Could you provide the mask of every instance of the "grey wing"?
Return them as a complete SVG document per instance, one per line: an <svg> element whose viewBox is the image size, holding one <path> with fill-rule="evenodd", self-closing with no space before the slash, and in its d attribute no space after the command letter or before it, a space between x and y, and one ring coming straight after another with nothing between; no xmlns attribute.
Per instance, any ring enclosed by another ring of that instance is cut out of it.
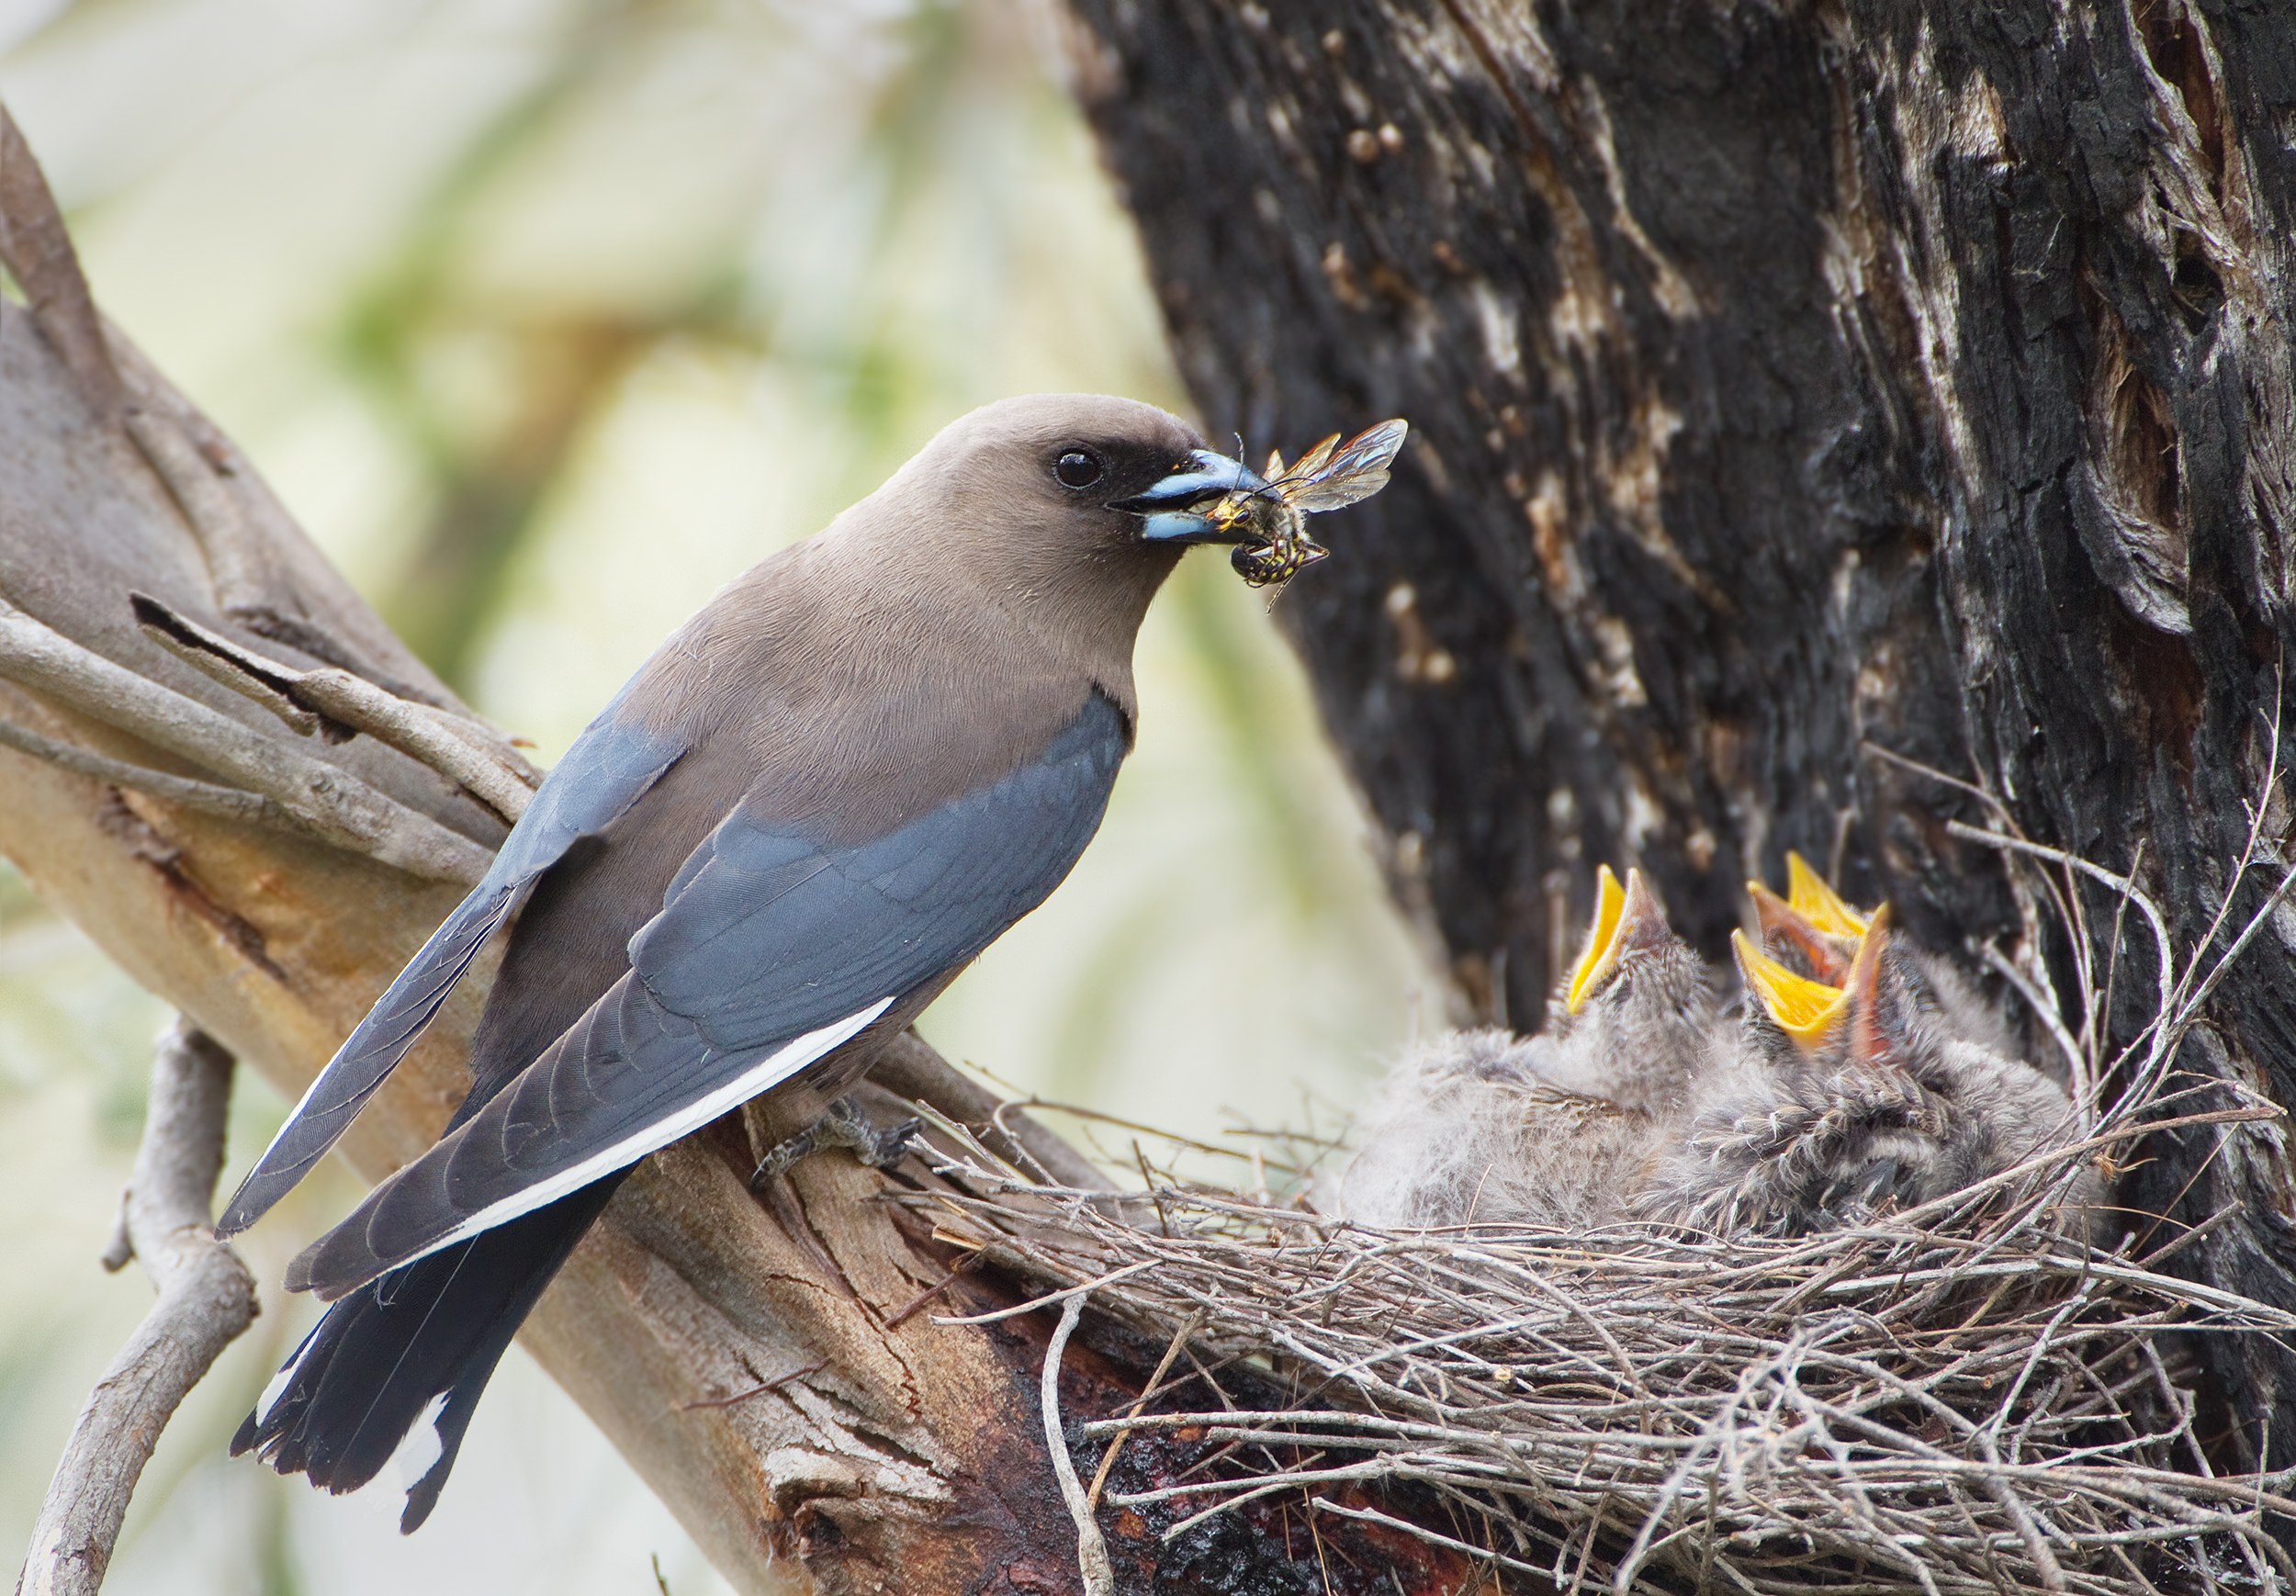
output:
<svg viewBox="0 0 2296 1596"><path fill-rule="evenodd" d="M630 1164L835 1051L907 995L967 962L1059 884L1097 829L1129 736L1120 710L1096 691L1075 721L1033 762L881 837L855 844L820 845L792 826L737 808L695 852L670 886L662 912L630 942L632 968L522 1074L422 1157L376 1189L352 1216L289 1266L287 1284L335 1298L388 1270L518 1217Z"/></svg>
<svg viewBox="0 0 2296 1596"><path fill-rule="evenodd" d="M598 832L627 811L681 755L681 744L613 720L617 702L593 721L550 774L501 848L489 872L422 946L331 1059L228 1204L216 1230L226 1236L246 1229L297 1184L345 1131L362 1107L406 1055L491 936L511 917L535 884L582 835Z"/></svg>

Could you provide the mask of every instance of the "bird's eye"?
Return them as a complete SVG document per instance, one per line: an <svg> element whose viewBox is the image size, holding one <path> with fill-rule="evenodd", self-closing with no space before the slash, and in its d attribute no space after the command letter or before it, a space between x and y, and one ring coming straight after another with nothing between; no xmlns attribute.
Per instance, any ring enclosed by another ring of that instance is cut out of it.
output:
<svg viewBox="0 0 2296 1596"><path fill-rule="evenodd" d="M1105 466L1097 455L1084 450L1070 450L1060 455L1054 466L1054 475L1063 485L1072 489L1086 488L1099 480L1104 474Z"/></svg>

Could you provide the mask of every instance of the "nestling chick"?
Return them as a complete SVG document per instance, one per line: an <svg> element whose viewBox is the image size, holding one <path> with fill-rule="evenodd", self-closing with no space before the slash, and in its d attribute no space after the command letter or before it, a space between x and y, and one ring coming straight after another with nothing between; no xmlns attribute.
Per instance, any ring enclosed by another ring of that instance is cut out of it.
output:
<svg viewBox="0 0 2296 1596"><path fill-rule="evenodd" d="M1872 917L1843 901L1798 852L1787 852L1788 893L1783 899L1761 881L1750 880L1745 884L1756 914L1762 952L1797 975L1840 987L1844 981Z"/></svg>
<svg viewBox="0 0 2296 1596"><path fill-rule="evenodd" d="M1690 1081L1711 1059L1715 1021L1714 999L1704 963L1673 931L1641 871L1630 870L1624 889L1607 865L1599 871L1596 915L1587 945L1559 998L1551 1006L1548 1032L1555 1043L1539 1060L1538 1076L1551 1085L1660 1118L1679 1114L1686 1104Z"/></svg>
<svg viewBox="0 0 2296 1596"><path fill-rule="evenodd" d="M2078 1135L2067 1094L2031 1066L1957 1036L1942 1016L1917 954L1893 936L1885 908L1875 912L1840 988L1800 976L1739 937L1734 943L1748 995L1740 1047L1730 1063L1700 1082L1683 1136L1637 1207L1647 1213L1712 1230L1796 1235L1857 1218L1880 1207L1910 1208L1961 1190ZM2067 1203L2075 1210L2100 1211L2101 1190L2087 1172Z"/></svg>
<svg viewBox="0 0 2296 1596"><path fill-rule="evenodd" d="M1712 1054L1713 1003L1701 962L1667 926L1661 907L1637 871L1625 887L1604 868L1588 944L1554 1006L1550 1032L1525 1040L1495 1029L1449 1033L1418 1048L1398 1066L1361 1120L1360 1150L1339 1182L1339 1208L1351 1219L1389 1229L1527 1221L1582 1230L1618 1219L1678 1132L1692 1078Z"/></svg>
<svg viewBox="0 0 2296 1596"><path fill-rule="evenodd" d="M1359 1118L1358 1150L1338 1180L1336 1208L1347 1219L1389 1230L1527 1221L1586 1227L1619 1217L1620 1170L1648 1167L1660 1148L1649 1117L1600 1100L1558 1091L1539 1078L1552 1041L1492 1028L1443 1033L1407 1053Z"/></svg>
<svg viewBox="0 0 2296 1596"><path fill-rule="evenodd" d="M1759 881L1748 881L1747 889L1756 914L1762 952L1795 974L1839 987L1844 983L1874 913L1851 906L1798 852L1787 852L1788 894L1783 899ZM1944 1028L1953 1036L2009 1059L2022 1053L2003 1015L1949 961L1900 941L1895 956L1911 962Z"/></svg>

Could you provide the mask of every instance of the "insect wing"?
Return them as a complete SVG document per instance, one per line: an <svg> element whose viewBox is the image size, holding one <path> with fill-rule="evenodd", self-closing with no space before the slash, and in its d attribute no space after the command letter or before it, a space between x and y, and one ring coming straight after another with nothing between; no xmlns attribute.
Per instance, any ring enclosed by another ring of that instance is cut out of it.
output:
<svg viewBox="0 0 2296 1596"><path fill-rule="evenodd" d="M1293 464L1289 474L1301 478L1313 478L1325 469L1330 460L1341 445L1343 434L1334 433L1322 440L1305 452Z"/></svg>
<svg viewBox="0 0 2296 1596"><path fill-rule="evenodd" d="M1304 512L1322 512L1354 503L1379 490L1390 480L1390 468L1407 434L1407 422L1399 419L1383 422L1359 434L1333 453L1331 439L1295 465L1283 489L1287 501Z"/></svg>

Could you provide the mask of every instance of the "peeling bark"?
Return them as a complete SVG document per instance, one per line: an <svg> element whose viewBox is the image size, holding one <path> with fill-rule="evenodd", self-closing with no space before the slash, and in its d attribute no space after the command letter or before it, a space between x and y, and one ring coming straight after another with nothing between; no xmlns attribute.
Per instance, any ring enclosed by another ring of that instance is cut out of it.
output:
<svg viewBox="0 0 2296 1596"><path fill-rule="evenodd" d="M1978 784L2031 837L2138 873L2199 944L2264 789L2291 631L2289 542L2295 521L2296 11L2229 0L1636 6L1480 0L1331 0L1319 5L1073 0L1075 82L1140 226L1182 366L1210 430L1263 445L1400 413L1415 428L1394 487L1351 516L1343 544L1280 606L1340 746L1387 835L1398 893L1440 933L1468 1010L1525 1022L1540 1010L1599 860L1650 871L1685 933L1718 954L1747 875L1776 877L1788 847L1832 863L1854 897L1891 900L1922 940L1956 952L1996 941L2072 1000L2069 946L2044 903L1943 827L1983 806L1870 754L1873 745ZM2240 1212L2179 1258L2195 1274L2282 1305L2296 1301L2296 1187L2277 1126L2165 1139L2122 1185L2128 1204L2194 1222L2231 1204ZM2296 922L2284 908L2216 997L2184 1065L2296 1104ZM2258 1339L2215 1366L2225 1459L2255 1467L2264 1437L2296 1435L2296 1357ZM2120 986L2111 1022L2124 1040L2152 995ZM2108 955L2113 905L2091 892L2088 937ZM2263 905L2268 879L2238 894L2234 925ZM2131 928L2124 968L2149 970L2154 953ZM2277 844L2290 817L2276 795L2264 831Z"/></svg>

